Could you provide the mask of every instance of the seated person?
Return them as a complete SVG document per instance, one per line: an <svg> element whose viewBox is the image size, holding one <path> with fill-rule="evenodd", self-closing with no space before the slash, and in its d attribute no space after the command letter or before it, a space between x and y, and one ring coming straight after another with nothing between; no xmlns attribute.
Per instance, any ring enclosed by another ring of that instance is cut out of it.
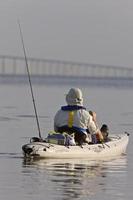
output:
<svg viewBox="0 0 133 200"><path fill-rule="evenodd" d="M103 137L103 141L106 142L108 141L109 129L107 125L105 124L104 123L100 129L101 133ZM93 120L97 127L98 127L96 119L96 113L92 111L89 111L90 115L91 115ZM92 142L94 143L99 143L100 142L99 137L96 133L95 135L92 135L92 140L96 140L94 141Z"/></svg>
<svg viewBox="0 0 133 200"><path fill-rule="evenodd" d="M107 125L105 124L103 124L100 130L103 136L104 141L106 142L110 139L108 137L109 133L109 129Z"/></svg>
<svg viewBox="0 0 133 200"><path fill-rule="evenodd" d="M88 134L88 130L91 135L95 135L94 134L98 135L100 141L104 140L103 139L101 132L97 126L97 125L95 122L95 116L92 116L86 109L83 105L83 98L81 90L78 88L71 88L66 96L66 100L67 104L66 106L62 106L56 114L54 118L54 130L61 133L66 132L69 134L75 133L75 140L80 146L83 142L87 142L87 143L91 142L91 139L89 139Z"/></svg>

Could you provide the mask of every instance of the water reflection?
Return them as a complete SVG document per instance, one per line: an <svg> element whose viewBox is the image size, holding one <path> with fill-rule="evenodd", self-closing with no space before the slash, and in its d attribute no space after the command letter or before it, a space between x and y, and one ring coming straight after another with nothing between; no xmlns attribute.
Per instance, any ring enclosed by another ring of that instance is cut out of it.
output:
<svg viewBox="0 0 133 200"><path fill-rule="evenodd" d="M0 116L0 122L4 122L13 121L17 121L19 119L16 118L4 116Z"/></svg>
<svg viewBox="0 0 133 200"><path fill-rule="evenodd" d="M44 184L41 180L43 175L47 180L47 184L49 182L50 191L54 198L67 200L93 196L97 193L101 191L105 191L107 186L107 177L108 177L110 173L112 176L112 173L117 172L118 176L125 171L125 170L127 163L126 156L122 156L117 159L113 160L103 161L99 161L77 160L67 160L69 159L63 160L31 160L24 160L23 163L23 173L29 174L32 176L31 180L36 178L36 183L41 181L41 182L44 186Z"/></svg>

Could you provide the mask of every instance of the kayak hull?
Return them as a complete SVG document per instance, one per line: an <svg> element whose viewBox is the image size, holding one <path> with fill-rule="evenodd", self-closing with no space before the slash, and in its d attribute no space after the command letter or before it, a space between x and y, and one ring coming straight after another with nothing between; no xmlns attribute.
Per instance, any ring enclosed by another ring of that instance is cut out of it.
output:
<svg viewBox="0 0 133 200"><path fill-rule="evenodd" d="M53 144L45 142L31 142L22 146L22 150L25 157L41 158L52 159L98 159L98 160L107 158L108 159L109 157L112 158L120 155L126 153L127 146L129 141L129 135L127 134L124 134L120 135L113 135L108 142L101 144L84 144L81 146L75 145L77 146L67 146L55 144Z"/></svg>

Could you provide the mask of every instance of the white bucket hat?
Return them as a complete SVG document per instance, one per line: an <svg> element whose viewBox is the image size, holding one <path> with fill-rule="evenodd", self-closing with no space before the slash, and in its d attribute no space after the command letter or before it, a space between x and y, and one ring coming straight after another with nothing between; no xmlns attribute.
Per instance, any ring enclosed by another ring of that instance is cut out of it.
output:
<svg viewBox="0 0 133 200"><path fill-rule="evenodd" d="M83 101L82 92L79 88L71 88L66 96L66 101L68 105L83 105Z"/></svg>

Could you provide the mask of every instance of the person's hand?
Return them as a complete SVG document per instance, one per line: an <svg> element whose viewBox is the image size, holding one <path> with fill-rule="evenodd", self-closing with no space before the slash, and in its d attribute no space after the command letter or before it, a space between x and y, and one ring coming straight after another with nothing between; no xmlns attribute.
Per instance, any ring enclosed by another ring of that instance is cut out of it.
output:
<svg viewBox="0 0 133 200"><path fill-rule="evenodd" d="M96 112L92 111L89 111L89 113L92 117L92 119L96 124Z"/></svg>
<svg viewBox="0 0 133 200"><path fill-rule="evenodd" d="M102 143L104 140L103 136L100 130L97 134L97 136L98 140Z"/></svg>
<svg viewBox="0 0 133 200"><path fill-rule="evenodd" d="M96 122L96 112L93 112L92 118L93 116L93 121Z"/></svg>
<svg viewBox="0 0 133 200"><path fill-rule="evenodd" d="M101 133L99 136L99 139L102 144L104 141L104 139Z"/></svg>

